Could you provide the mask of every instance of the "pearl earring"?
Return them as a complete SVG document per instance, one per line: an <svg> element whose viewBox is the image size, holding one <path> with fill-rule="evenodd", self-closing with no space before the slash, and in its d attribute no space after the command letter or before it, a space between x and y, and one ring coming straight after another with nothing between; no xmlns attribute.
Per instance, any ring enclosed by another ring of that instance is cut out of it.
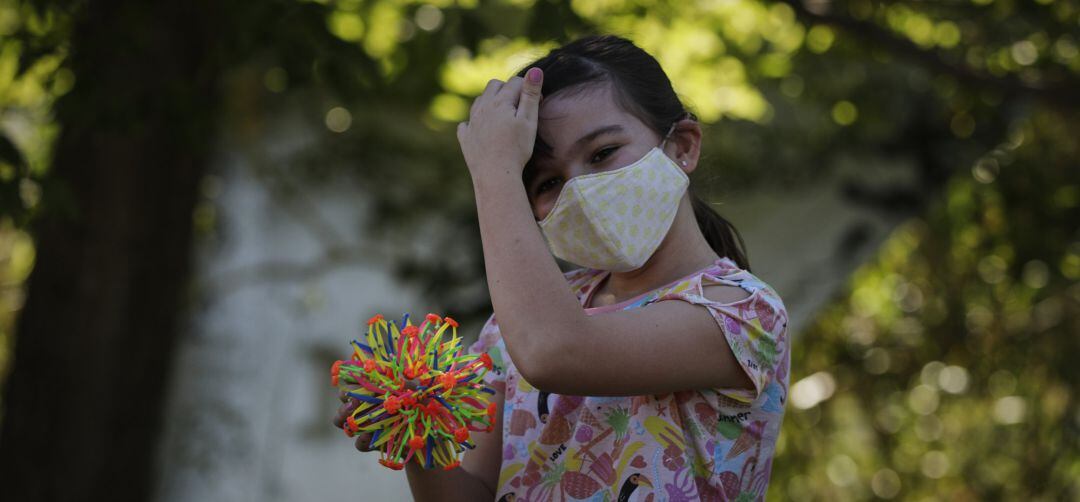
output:
<svg viewBox="0 0 1080 502"><path fill-rule="evenodd" d="M681 163L681 165L685 167L687 165L687 161L686 160L682 160Z"/></svg>

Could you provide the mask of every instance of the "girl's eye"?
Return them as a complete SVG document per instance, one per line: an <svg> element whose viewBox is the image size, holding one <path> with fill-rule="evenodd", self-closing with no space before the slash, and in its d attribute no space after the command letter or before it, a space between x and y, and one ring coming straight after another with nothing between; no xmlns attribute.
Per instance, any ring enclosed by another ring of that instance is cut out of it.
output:
<svg viewBox="0 0 1080 502"><path fill-rule="evenodd" d="M538 194L545 192L548 189L555 186L561 178L558 177L554 177L548 179L544 181L537 187L536 192Z"/></svg>
<svg viewBox="0 0 1080 502"><path fill-rule="evenodd" d="M593 158L594 163L603 161L605 159L613 152L619 147L611 147L600 150ZM597 158L599 155L599 159Z"/></svg>

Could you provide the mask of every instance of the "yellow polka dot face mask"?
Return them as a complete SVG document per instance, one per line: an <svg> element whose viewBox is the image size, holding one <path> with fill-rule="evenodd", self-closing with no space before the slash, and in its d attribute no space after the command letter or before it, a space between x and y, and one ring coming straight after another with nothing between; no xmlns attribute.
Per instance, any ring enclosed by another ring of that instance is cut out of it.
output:
<svg viewBox="0 0 1080 502"><path fill-rule="evenodd" d="M573 177L565 183L552 209L539 224L549 248L555 257L589 268L621 272L637 269L653 254L669 230L684 192L689 184L689 178L663 150L665 140L631 164L617 169Z"/></svg>

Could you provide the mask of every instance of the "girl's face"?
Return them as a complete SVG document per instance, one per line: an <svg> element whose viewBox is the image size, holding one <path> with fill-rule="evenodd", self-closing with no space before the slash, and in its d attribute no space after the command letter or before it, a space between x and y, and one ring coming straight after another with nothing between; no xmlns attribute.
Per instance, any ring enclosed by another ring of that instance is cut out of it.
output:
<svg viewBox="0 0 1080 502"><path fill-rule="evenodd" d="M553 207L565 182L578 175L612 170L624 167L644 156L650 149L660 144L662 137L635 117L625 112L614 101L609 86L605 85L567 96L556 94L541 101L538 116L538 134L551 148L550 156L537 152L523 173L523 180L536 221L542 220ZM665 149L673 149L674 133L665 145ZM687 172L692 169L694 162L683 168Z"/></svg>

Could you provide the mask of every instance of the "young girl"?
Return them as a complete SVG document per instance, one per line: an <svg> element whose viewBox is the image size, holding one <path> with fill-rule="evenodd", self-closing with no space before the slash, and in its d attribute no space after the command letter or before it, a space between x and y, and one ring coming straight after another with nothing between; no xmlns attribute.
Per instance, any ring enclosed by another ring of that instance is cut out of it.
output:
<svg viewBox="0 0 1080 502"><path fill-rule="evenodd" d="M424 471L412 462L406 469L415 500L522 500L668 501L755 500L764 498L787 395L789 358L786 308L775 290L751 274L745 257L735 244L733 227L688 191L688 176L698 165L702 133L699 125L684 108L655 59L622 37L588 36L554 50L508 81L491 80L472 106L469 121L458 125L458 137L475 189L485 263L494 312L469 351L490 353L496 367L486 379L502 412L493 432L472 435L477 447L464 453L461 469ZM563 274L553 256L583 267ZM361 436L357 448L365 449L370 436Z"/></svg>

